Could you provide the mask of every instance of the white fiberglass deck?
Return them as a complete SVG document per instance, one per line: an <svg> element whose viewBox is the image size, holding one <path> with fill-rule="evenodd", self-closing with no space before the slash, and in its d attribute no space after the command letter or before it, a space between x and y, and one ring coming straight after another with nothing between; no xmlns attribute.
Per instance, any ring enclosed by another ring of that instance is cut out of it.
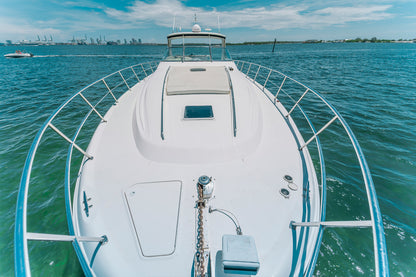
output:
<svg viewBox="0 0 416 277"><path fill-rule="evenodd" d="M239 221L243 234L253 236L256 244L260 263L260 270L257 276L288 276L291 271L293 255L293 242L292 231L289 227L290 221L305 221L308 216L310 221L319 221L319 194L315 174L308 154L303 161L293 133L279 111L269 99L230 62L202 62L188 63L162 62L153 74L124 94L119 101L105 116L106 121L100 124L87 150L94 158L86 162L82 170L77 189L78 201L74 201L76 230L82 236L108 236L108 243L98 251L93 267L97 276L192 276L193 261L196 250L196 219L197 181L201 175L208 175L214 179L214 195L208 202L204 215L204 224L206 245L211 256L211 276L228 276L223 273L221 263L222 235L235 233L235 227L231 220L220 213L208 213L208 207L226 210L233 213ZM181 76L187 78L190 68L207 68L204 72L223 80L218 83L198 82L199 86L196 91L181 85ZM184 119L184 109L186 105L201 106L212 106L213 118L205 119ZM303 186L309 182L310 211L305 213ZM288 189L288 182L282 178L286 175L292 176L298 190ZM96 245L84 243L85 250L90 258ZM84 192L90 206L88 218L84 209ZM315 243L317 229L309 231L310 243ZM290 190L290 198L285 198L279 192L282 187ZM307 262L312 254L309 250L306 256L298 257ZM227 86L227 78L231 78L232 88ZM168 80L173 76L175 81Z"/></svg>

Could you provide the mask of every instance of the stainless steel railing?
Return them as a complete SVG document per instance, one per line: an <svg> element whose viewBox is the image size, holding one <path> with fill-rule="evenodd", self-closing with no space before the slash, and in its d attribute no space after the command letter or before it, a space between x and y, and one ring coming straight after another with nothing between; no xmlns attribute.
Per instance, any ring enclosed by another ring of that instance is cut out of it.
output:
<svg viewBox="0 0 416 277"><path fill-rule="evenodd" d="M131 90L132 86L154 72L157 63L151 61L150 63L134 65L115 72L87 86L67 99L47 120L37 134L28 154L24 168L20 185L16 214L15 239L15 270L16 276L30 276L30 266L27 240L35 240L72 241L85 275L92 276L91 265L92 257L87 258L80 248L80 243L98 243L95 253L106 240L105 235L94 237L79 237L74 235L74 226L72 220L71 183L71 163L74 147L87 159L94 159L76 141L89 118L94 114L98 117L101 123L105 124L105 117L97 110L109 97L113 105L118 103L118 95ZM295 80L277 71L252 63L241 61L235 61L239 70L257 86L258 86L276 107L279 102L286 107L284 115L287 119L288 124L294 124L293 113L300 112L301 116L310 128L312 134L307 141L298 147L300 151L310 150L308 146L315 141L319 159L314 163L320 168L321 176L321 222L291 222L291 228L319 228L319 232L313 255L313 261L317 259L324 229L331 227L372 227L375 262L375 272L377 276L389 276L387 254L381 215L373 183L369 169L359 144L349 126L335 108L318 93ZM65 203L68 223L69 235L61 235L27 232L27 205L33 164L36 153L47 128L52 130L69 143L65 174ZM364 182L370 214L370 220L354 221L325 221L326 208L326 176L325 161L320 142L320 136L335 122L340 123L354 150ZM88 109L71 139L53 121L60 114L64 108L68 108L79 97ZM311 114L305 110L306 104L315 101L323 104L332 115L321 128L317 129ZM305 269L306 276L312 276L315 262L310 262L309 267ZM95 96L99 95L98 101L92 101L90 95L86 95L91 91ZM311 96L312 100L307 97Z"/></svg>
<svg viewBox="0 0 416 277"><path fill-rule="evenodd" d="M105 235L94 237L85 237L75 236L72 218L71 179L71 162L74 148L78 150L86 159L93 159L76 141L87 121L91 118L91 114L96 114L100 120L98 124L105 123L106 119L98 110L99 105L109 108L114 104L118 104L118 99L115 95L121 95L131 90L131 87L147 77L149 73L153 73L159 62L149 62L147 63L134 65L120 70L106 76L85 87L67 99L46 121L38 132L32 144L27 157L23 171L19 191L16 212L15 239L14 253L15 259L15 276L31 276L28 244L28 240L58 241L72 241L84 272L86 276L93 276L91 268L95 255L101 246L107 242L107 238ZM67 216L69 235L63 235L28 232L27 227L27 212L29 192L35 156L47 129L51 129L62 138L69 143L65 174L65 207ZM78 98L82 99L81 103L86 106L88 110L84 114L80 121L75 133L70 138L52 122L62 113L63 109L70 109L72 103L79 110L78 103L74 104ZM79 243L97 243L97 247L92 257L87 258L81 250ZM99 98L94 104L91 99ZM106 99L111 95L111 100Z"/></svg>
<svg viewBox="0 0 416 277"><path fill-rule="evenodd" d="M346 122L336 109L320 94L310 88L278 71L253 63L237 60L235 62L238 69L260 89L279 110L278 104L282 104L285 110L281 111L287 119L288 124L298 124L300 120L306 121L307 125L312 133L309 139L305 140L302 138L303 144L299 145L299 151L304 151L311 142L315 141L318 154L318 159L314 161L315 165L320 168L321 176L321 218L320 222L292 222L290 227L295 230L298 228L319 228L318 237L313 254L312 259L313 260L305 270L305 276L312 276L318 255L323 233L325 228L334 227L354 227L358 228L371 227L372 229L375 263L375 272L376 276L389 276L389 270L386 245L382 218L375 190L370 171L361 148L354 134ZM370 220L344 221L325 221L327 205L326 201L327 197L326 172L325 161L319 137L335 122L338 122L342 127L354 150L359 166L364 183L370 214ZM325 108L327 114L330 118L322 127L317 130L314 126L320 125L310 118L316 118L316 113L309 111L308 113L305 108L316 106L318 102L320 105L320 109ZM296 120L291 116L294 111L299 111L300 115ZM301 130L303 136L305 133Z"/></svg>

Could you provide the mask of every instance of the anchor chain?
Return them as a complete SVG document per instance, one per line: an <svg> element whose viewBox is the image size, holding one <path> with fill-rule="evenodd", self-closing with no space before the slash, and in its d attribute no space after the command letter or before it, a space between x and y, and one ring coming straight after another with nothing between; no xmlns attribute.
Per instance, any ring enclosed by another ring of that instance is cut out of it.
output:
<svg viewBox="0 0 416 277"><path fill-rule="evenodd" d="M196 261L196 275L199 276L204 277L205 275L205 268L204 264L205 260L204 255L204 237L203 214L203 210L205 207L205 201L203 197L203 186L200 184L198 184L198 199L197 203L198 215L198 220L197 224L198 226L197 230Z"/></svg>

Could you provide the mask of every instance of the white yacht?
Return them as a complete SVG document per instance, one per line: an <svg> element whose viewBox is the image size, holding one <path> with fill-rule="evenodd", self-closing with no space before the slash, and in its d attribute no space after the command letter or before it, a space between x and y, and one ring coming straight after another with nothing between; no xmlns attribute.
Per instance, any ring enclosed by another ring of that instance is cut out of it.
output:
<svg viewBox="0 0 416 277"><path fill-rule="evenodd" d="M75 94L59 107L39 132L28 156L22 179L17 208L15 239L16 276L30 276L28 240L72 241L86 276L207 276L217 277L246 275L259 276L313 276L324 229L332 227L368 227L373 229L375 272L377 276L389 276L382 220L371 176L359 145L344 119L320 94L279 72L259 65L230 59L226 49L225 35L204 31L196 24L190 32L168 34L168 48L166 58L160 62L132 66L100 79ZM32 165L40 141L46 129L52 129L70 144L65 172L66 211L68 219L69 234L49 234L28 232L26 224L28 194ZM349 139L358 161L368 199L371 218L357 221L325 221L326 199L326 183L325 164L319 137L331 124L338 124L345 132L342 136ZM66 134L53 122L75 99L81 99L89 110L85 118L78 122L75 134ZM332 117L318 128L301 106L310 98L313 103L319 102ZM99 118L98 125L85 150L76 140L91 117ZM97 93L97 85L102 88L102 99L93 103L87 92ZM82 159L77 168L71 168L74 150L81 153ZM114 100L104 113L99 110L104 98ZM298 127L298 120L306 122L308 131ZM75 173L75 188L71 187Z"/></svg>

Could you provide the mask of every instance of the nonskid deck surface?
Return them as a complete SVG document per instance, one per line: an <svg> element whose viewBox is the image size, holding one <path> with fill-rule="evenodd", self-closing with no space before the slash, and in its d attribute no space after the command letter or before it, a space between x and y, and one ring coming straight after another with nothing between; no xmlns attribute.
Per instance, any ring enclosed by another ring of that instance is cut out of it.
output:
<svg viewBox="0 0 416 277"><path fill-rule="evenodd" d="M288 276L291 270L293 241L290 221L301 221L304 215L303 196L303 182L310 182L311 219L317 220L319 197L313 173L307 175L295 139L284 118L258 88L236 69L232 62L221 64L225 68L234 67L229 73L233 87L237 128L237 135L233 135L233 126L231 93L179 95L165 95L164 110L161 114L162 85L168 68L184 66L179 63L162 63L154 74L128 91L106 115L107 122L100 124L87 151L95 158L87 161L82 171L78 188L79 201L75 204L78 233L87 236L107 235L109 242L100 249L94 261L93 269L98 276L191 276L196 248L196 219L197 181L200 176L205 175L212 177L214 182L214 192L204 212L205 244L210 254L212 276L227 276L222 270L221 259L222 235L236 233L234 223L221 213L208 213L208 207L225 210L235 215L239 222L243 233L254 237L260 262L259 276ZM183 122L183 110L178 111L182 101L187 105L208 103L214 107L214 118L210 121ZM298 190L288 189L288 182L282 178L286 175L292 176ZM90 258L95 248L94 244L84 244L86 252ZM89 216L84 211L83 194L89 199ZM287 199L279 193L281 188L287 188L291 196ZM161 119L165 125L165 139L160 137ZM210 67L209 63L192 63L191 67ZM214 131L203 132L205 123ZM174 127L179 127L182 133L173 131Z"/></svg>

